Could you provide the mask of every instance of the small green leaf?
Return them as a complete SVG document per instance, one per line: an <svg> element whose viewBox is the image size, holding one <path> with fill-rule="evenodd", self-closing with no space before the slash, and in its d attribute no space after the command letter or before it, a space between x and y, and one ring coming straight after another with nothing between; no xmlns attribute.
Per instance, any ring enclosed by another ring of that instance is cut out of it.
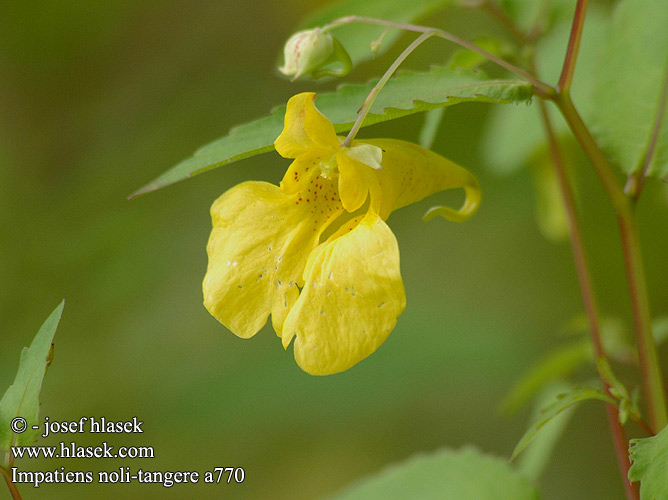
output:
<svg viewBox="0 0 668 500"><path fill-rule="evenodd" d="M542 427L541 432L537 434L532 443L521 455L517 461L518 470L532 481L537 481L548 463L558 441L563 434L574 412L574 408L569 408L553 418ZM541 415L542 408L551 403L558 395L566 392L572 388L570 384L560 381L545 386L537 397L534 406L532 421L538 419Z"/></svg>
<svg viewBox="0 0 668 500"><path fill-rule="evenodd" d="M32 425L39 425L39 395L46 370L52 359L52 340L61 317L64 305L64 300L51 314L44 323L35 337L30 347L23 349L17 374L13 384L8 389L0 402L0 449L9 450L11 446L32 444L39 435L39 430L33 430ZM23 418L26 422L26 430L21 433L14 433L11 428L11 421L16 418Z"/></svg>
<svg viewBox="0 0 668 500"><path fill-rule="evenodd" d="M430 455L417 456L387 469L350 487L343 492L330 498L330 500L438 500L444 499L461 500L536 500L540 497L537 489L523 476L514 469L506 460L483 454L472 448L468 447L457 451L445 449Z"/></svg>
<svg viewBox="0 0 668 500"><path fill-rule="evenodd" d="M594 399L599 400L616 405L616 401L599 390L588 388L579 387L573 389L567 393L559 395L554 402L542 410L540 415L522 437L515 448L512 455L511 460L514 460L526 447L534 438L543 427L555 417L568 408L582 401Z"/></svg>
<svg viewBox="0 0 668 500"><path fill-rule="evenodd" d="M511 415L515 413L531 400L545 385L551 382L568 377L577 368L592 360L592 352L589 339L579 341L563 346L549 353L546 357L539 361L517 382L513 386L508 394L499 405L499 410L502 414Z"/></svg>
<svg viewBox="0 0 668 500"><path fill-rule="evenodd" d="M616 7L605 50L599 62L596 74L596 85L593 97L594 110L592 130L605 152L625 173L640 172L648 155L654 130L658 127L657 141L651 155L648 174L662 177L668 175L668 116L664 105L660 116L658 116L662 94L668 84L668 2L652 0L622 0Z"/></svg>
<svg viewBox="0 0 668 500"><path fill-rule="evenodd" d="M415 113L466 102L506 103L530 101L532 94L531 85L524 81L491 79L481 72L468 71L454 72L442 67L432 67L429 72L402 72L390 80L377 98L364 123L364 127ZM273 142L282 130L285 111L285 105L273 110L270 116L236 127L226 136L202 148L192 157L180 163L135 193L131 197L153 191L211 169L225 165L242 159L273 150ZM358 109L377 81L373 81L365 84L341 85L336 92L319 94L316 101L317 106L333 123L337 132L349 131L355 121Z"/></svg>
<svg viewBox="0 0 668 500"><path fill-rule="evenodd" d="M637 403L637 393L629 393L627 389L621 381L615 376L609 363L605 358L599 357L596 361L597 370L603 380L608 384L610 394L619 401L615 404L618 408L618 416L621 424L625 425L630 416L636 419L640 419L640 412Z"/></svg>
<svg viewBox="0 0 668 500"><path fill-rule="evenodd" d="M641 500L668 500L668 426L655 436L641 439L634 439L630 441L630 457L632 464L628 473L628 479L633 482L640 481L640 492Z"/></svg>
<svg viewBox="0 0 668 500"><path fill-rule="evenodd" d="M389 21L408 23L413 23L433 12L453 4L453 0L394 0L390 2L386 0L343 0L325 6L308 15L306 19L302 22L299 29L321 27L339 18L353 15L365 17L377 18ZM374 56L371 47L371 43L378 39L385 30L384 26L361 23L353 23L336 29L332 32L337 39L341 41L351 57L355 65ZM383 38L383 43L377 48L381 53L388 48L398 39L402 32L397 29L390 29Z"/></svg>

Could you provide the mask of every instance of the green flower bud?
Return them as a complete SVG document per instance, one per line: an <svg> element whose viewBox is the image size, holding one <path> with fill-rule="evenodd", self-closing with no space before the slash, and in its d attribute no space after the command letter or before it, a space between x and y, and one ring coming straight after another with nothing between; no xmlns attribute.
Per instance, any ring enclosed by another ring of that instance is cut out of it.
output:
<svg viewBox="0 0 668 500"><path fill-rule="evenodd" d="M291 76L293 81L305 74L309 74L313 78L320 78L326 76L344 76L349 73L352 68L352 63L348 54L338 40L328 33L319 28L315 28L298 32L292 35L286 43L284 49L284 65L278 69L287 76ZM337 62L341 63L342 67L338 69L324 67Z"/></svg>

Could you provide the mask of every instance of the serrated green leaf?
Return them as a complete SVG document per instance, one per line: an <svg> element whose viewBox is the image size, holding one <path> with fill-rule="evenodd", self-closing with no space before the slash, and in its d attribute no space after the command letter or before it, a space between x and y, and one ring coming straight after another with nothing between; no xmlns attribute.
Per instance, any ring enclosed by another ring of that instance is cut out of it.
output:
<svg viewBox="0 0 668 500"><path fill-rule="evenodd" d="M629 480L633 482L640 481L640 494L641 500L668 500L668 426L655 436L641 439L634 439L630 441L630 457L632 464L628 473Z"/></svg>
<svg viewBox="0 0 668 500"><path fill-rule="evenodd" d="M457 500L538 500L539 494L535 487L523 476L514 469L506 460L481 453L475 449L468 447L457 451L447 449L428 455L418 456L388 468L374 476L364 480L341 493L330 498L330 500L434 500L450 499Z"/></svg>
<svg viewBox="0 0 668 500"><path fill-rule="evenodd" d="M573 389L567 393L558 395L557 400L542 410L539 418L535 420L519 441L512 454L511 460L515 459L526 447L534 438L543 427L555 417L570 407L580 402L593 399L615 404L616 401L599 390L588 388L579 387Z"/></svg>
<svg viewBox="0 0 668 500"><path fill-rule="evenodd" d="M668 176L668 115L664 107L660 117L658 111L663 89L668 83L668 2L652 0L623 0L616 7L604 52L597 67L595 92L592 97L594 106L592 130L600 145L617 166L627 173L640 171L647 155L655 126L660 125L658 140L649 164L649 175Z"/></svg>
<svg viewBox="0 0 668 500"><path fill-rule="evenodd" d="M39 396L45 372L52 359L52 340L61 317L64 305L64 300L56 308L47 319L38 332L29 348L24 348L22 352L18 371L13 384L8 388L0 402L0 449L9 450L10 446L31 444L38 438L40 431L32 429L31 425L39 425ZM12 420L17 417L21 417L26 420L26 430L22 433L13 433L10 426Z"/></svg>
<svg viewBox="0 0 668 500"><path fill-rule="evenodd" d="M454 72L442 67L434 67L428 72L402 72L389 81L374 103L365 121L364 126L398 118L415 113L466 102L506 103L530 101L532 94L532 85L520 80L508 80L490 79L481 72L466 71ZM273 110L270 116L236 127L226 136L202 148L192 157L182 162L136 192L131 197L150 192L211 169L245 158L273 150L273 142L282 130L285 105ZM341 85L336 92L319 94L316 103L318 107L333 123L337 132L343 132L350 129L356 118L358 109L375 84L373 80L367 84Z"/></svg>
<svg viewBox="0 0 668 500"><path fill-rule="evenodd" d="M300 25L300 29L322 26L339 18L353 15L376 18L396 22L413 23L433 12L453 4L453 0L394 0L390 2L383 0L342 0L325 6L308 15ZM355 65L374 56L370 44L381 36L385 29L384 26L373 25L360 23L354 23L335 29L332 33L344 45ZM379 47L379 52L383 52L393 44L401 35L401 31L397 29L390 29L384 37L382 43Z"/></svg>
<svg viewBox="0 0 668 500"><path fill-rule="evenodd" d="M574 407L565 410L545 424L533 440L532 446L526 448L517 461L518 470L532 481L537 481L550 460L557 442L563 434L574 412ZM570 390L573 386L562 381L558 381L542 388L540 393L537 397L533 407L532 420L537 420L541 415L542 409L553 401L555 397Z"/></svg>
<svg viewBox="0 0 668 500"><path fill-rule="evenodd" d="M574 370L592 360L592 352L589 339L562 346L549 353L546 357L539 361L517 382L513 386L506 397L502 401L499 406L499 411L503 414L510 415L515 413L525 405L540 391L542 387L551 382L568 377Z"/></svg>

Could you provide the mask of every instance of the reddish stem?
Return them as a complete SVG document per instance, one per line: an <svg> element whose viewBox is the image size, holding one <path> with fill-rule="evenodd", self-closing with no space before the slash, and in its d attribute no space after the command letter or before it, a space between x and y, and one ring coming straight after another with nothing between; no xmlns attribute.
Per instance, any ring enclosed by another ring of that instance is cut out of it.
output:
<svg viewBox="0 0 668 500"><path fill-rule="evenodd" d="M558 93L569 93L575 68L580 45L586 12L588 4L588 0L578 0L574 16L566 54L561 74L557 88Z"/></svg>
<svg viewBox="0 0 668 500"><path fill-rule="evenodd" d="M546 105L543 100L539 100L539 109L548 140L554 168L563 200L568 222L571 246L582 298L589 324L591 338L596 357L607 359L601 338L599 317L596 297L584 247L581 229L575 207L575 202L572 190L568 178L559 146ZM630 466L627 448L628 444L623 427L619 421L617 408L610 403L606 403L606 412L616 454L618 464L628 500L639 500L637 486L628 481L628 470ZM606 393L612 397L609 384L599 375L600 381Z"/></svg>
<svg viewBox="0 0 668 500"><path fill-rule="evenodd" d="M0 466L0 473L2 473L10 492L13 500L23 500L16 486L12 481L8 471L3 467Z"/></svg>

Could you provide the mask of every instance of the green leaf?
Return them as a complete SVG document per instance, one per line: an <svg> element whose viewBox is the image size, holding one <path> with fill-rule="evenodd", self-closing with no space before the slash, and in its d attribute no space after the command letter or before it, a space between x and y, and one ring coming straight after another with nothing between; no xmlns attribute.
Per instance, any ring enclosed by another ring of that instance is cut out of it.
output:
<svg viewBox="0 0 668 500"><path fill-rule="evenodd" d="M597 370L601 377L609 385L609 393L618 400L616 403L618 410L619 421L624 426L628 420L629 416L637 420L641 417L637 399L639 393L635 392L629 393L627 389L621 381L615 376L609 363L605 358L599 357L596 361Z"/></svg>
<svg viewBox="0 0 668 500"><path fill-rule="evenodd" d="M653 132L659 126L658 140L651 156L649 175L668 176L668 122L665 106L658 117L662 92L668 84L668 2L652 0L623 0L616 7L605 50L599 62L596 74L596 85L593 97L594 110L592 130L607 155L626 173L641 171L649 151Z"/></svg>
<svg viewBox="0 0 668 500"><path fill-rule="evenodd" d="M551 382L568 377L574 370L590 361L593 357L589 339L584 340L562 346L551 352L544 358L536 363L512 388L508 394L499 405L499 410L502 414L509 415L514 414L526 404L540 391L542 387Z"/></svg>
<svg viewBox="0 0 668 500"><path fill-rule="evenodd" d="M569 408L557 415L544 425L533 441L531 446L522 453L517 462L518 470L533 482L537 480L547 465L558 441L563 434L574 412L574 408ZM542 408L551 403L558 395L566 392L573 387L569 384L560 381L548 385L543 388L538 396L534 407L532 420L540 418Z"/></svg>
<svg viewBox="0 0 668 500"><path fill-rule="evenodd" d="M522 29L526 31L531 31L537 27L543 32L548 31L552 25L561 21L572 19L574 8L574 3L570 0L496 0L496 2L503 11Z"/></svg>
<svg viewBox="0 0 668 500"><path fill-rule="evenodd" d="M44 323L35 337L30 347L23 349L17 374L13 384L8 389L0 402L0 449L9 450L11 445L28 445L34 442L40 434L39 430L33 430L31 425L39 425L39 396L44 376L52 358L52 340L61 317L64 305L64 300L51 314ZM12 421L16 416L25 419L27 428L24 433L13 433L10 426Z"/></svg>
<svg viewBox="0 0 668 500"><path fill-rule="evenodd" d="M579 387L573 389L567 393L558 395L554 402L542 410L540 415L522 437L515 448L512 455L511 460L515 459L536 436L541 429L556 416L572 406L580 402L593 399L604 401L616 405L616 401L599 390L588 388Z"/></svg>
<svg viewBox="0 0 668 500"><path fill-rule="evenodd" d="M537 106L495 107L485 132L482 146L491 169L501 174L511 174L529 165L533 160L539 149L546 147L545 130ZM585 119L591 116L593 109L591 97L594 85L594 70L609 22L608 14L592 5L588 10L571 95L578 109ZM544 81L555 84L558 80L570 32L570 22L564 22L554 27L544 38L540 39L536 47L536 61L539 77ZM571 133L560 114L548 107L557 136Z"/></svg>
<svg viewBox="0 0 668 500"><path fill-rule="evenodd" d="M481 72L467 71L454 72L442 67L434 67L428 72L402 72L389 81L374 103L365 121L364 126L398 118L415 113L466 102L508 103L530 101L532 94L531 86L524 81L491 79ZM273 150L273 142L282 130L285 105L273 110L270 116L236 127L226 136L202 148L192 157L180 163L135 193L131 197L153 191L213 168L219 167L245 158ZM339 87L336 92L319 94L316 103L318 107L334 124L337 132L349 131L355 121L358 109L376 82L372 81L365 84L346 84Z"/></svg>
<svg viewBox="0 0 668 500"><path fill-rule="evenodd" d="M309 14L300 26L300 29L322 26L336 19L352 15L377 18L396 22L413 23L433 12L453 4L453 0L393 0L389 2L385 0L346 0L327 5ZM335 29L332 33L344 45L355 65L374 56L371 47L371 43L379 38L385 30L384 26L372 25L358 22ZM392 28L385 35L379 49L381 53L388 48L402 35L400 30Z"/></svg>
<svg viewBox="0 0 668 500"><path fill-rule="evenodd" d="M472 448L468 447L457 451L445 449L430 455L417 456L397 465L388 468L374 476L361 481L340 494L334 496L329 500L439 500L443 499L464 500L534 500L539 498L538 491L519 473L506 460L483 454Z"/></svg>
<svg viewBox="0 0 668 500"><path fill-rule="evenodd" d="M630 458L632 462L628 475L629 480L633 482L640 481L640 492L641 500L668 500L668 426L655 436L641 439L631 439L630 444Z"/></svg>

